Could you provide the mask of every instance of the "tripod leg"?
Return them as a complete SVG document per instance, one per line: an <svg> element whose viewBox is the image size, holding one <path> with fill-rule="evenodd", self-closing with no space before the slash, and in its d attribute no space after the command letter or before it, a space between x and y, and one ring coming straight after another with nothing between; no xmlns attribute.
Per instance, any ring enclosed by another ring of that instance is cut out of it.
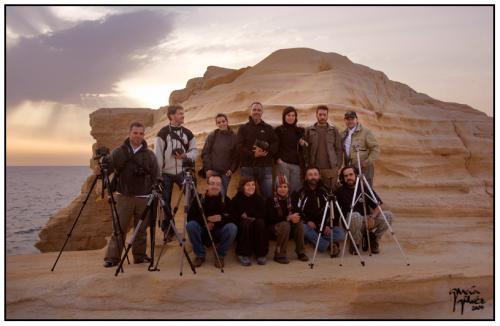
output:
<svg viewBox="0 0 500 326"><path fill-rule="evenodd" d="M97 182L98 178L98 176L96 176L93 181L89 190L84 200L77 216L75 219L71 228L67 235L67 237L61 249L60 250L58 255L51 269L53 272L63 251L68 242L77 223L86 204Z"/></svg>
<svg viewBox="0 0 500 326"><path fill-rule="evenodd" d="M315 260L319 245L319 243L323 234L323 229L326 216L329 207L329 203L327 200L325 207L322 219L321 225L319 230L315 248L312 261L309 265L311 269L313 269Z"/></svg>
<svg viewBox="0 0 500 326"><path fill-rule="evenodd" d="M333 205L330 204L330 231L331 229L330 236L330 257L332 258L334 257L333 248L333 222L334 216Z"/></svg>
<svg viewBox="0 0 500 326"><path fill-rule="evenodd" d="M377 207L378 207L386 225L387 225L390 232L400 251L402 255L406 261L406 265L408 266L410 265L409 260L407 256L404 252L401 245L400 244L393 229L388 221L386 216L384 212L380 206L379 202ZM375 200L377 198L376 197L368 183L368 182L364 176L363 175L364 180L371 195Z"/></svg>
<svg viewBox="0 0 500 326"><path fill-rule="evenodd" d="M219 256L210 230L208 226L208 224L203 208L201 201L198 195L195 191L194 196L197 202L199 208L201 212L202 218L205 224L206 230L207 230L214 253L219 264L222 274L224 271L221 261Z"/></svg>
<svg viewBox="0 0 500 326"><path fill-rule="evenodd" d="M366 201L366 197L364 189L364 184L363 179L364 177L360 169L360 173L358 177L360 179L361 179L360 185L361 187L361 194L363 198L363 204L364 218L363 218L365 226L367 240L368 246L368 251L370 257L371 255L371 247L369 239L369 233L367 221L367 216Z"/></svg>
<svg viewBox="0 0 500 326"><path fill-rule="evenodd" d="M109 177L107 171L103 171L103 178L104 186L108 191L108 202L110 206L112 218L113 227L115 231L119 232L121 240L121 244L117 243L117 247L119 247L122 252L125 248L125 239L126 235L121 225L118 213L116 206L116 202L114 198L113 193L111 190ZM128 264L130 264L129 256L126 257ZM115 239L119 239L116 236L115 234Z"/></svg>
<svg viewBox="0 0 500 326"><path fill-rule="evenodd" d="M129 243L125 252L115 273L115 276L117 276L119 272L122 268L124 260L128 257L128 253L134 242L136 238L138 233L140 232L142 228L146 226L145 220L148 215L151 211L152 209L152 205L154 201L154 196L152 193L149 197L148 202L135 228Z"/></svg>
<svg viewBox="0 0 500 326"><path fill-rule="evenodd" d="M153 201L152 208L150 212L150 251L151 261L149 266L148 267L148 271L152 271L155 259L155 239L156 231L155 224L156 226L157 208L158 200L155 198Z"/></svg>

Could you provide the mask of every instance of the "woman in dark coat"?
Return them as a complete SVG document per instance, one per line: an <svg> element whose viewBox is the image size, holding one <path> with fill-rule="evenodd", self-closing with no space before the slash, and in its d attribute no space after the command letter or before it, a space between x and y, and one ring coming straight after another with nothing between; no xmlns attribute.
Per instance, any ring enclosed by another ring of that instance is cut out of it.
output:
<svg viewBox="0 0 500 326"><path fill-rule="evenodd" d="M264 265L266 262L266 258L268 251L268 240L266 226L266 216L264 199L256 193L256 183L254 177L241 177L237 193L231 201L231 215L233 219L238 225L238 233L236 253L237 253L239 262L244 266L250 266L251 262L250 257L255 253L258 265Z"/></svg>

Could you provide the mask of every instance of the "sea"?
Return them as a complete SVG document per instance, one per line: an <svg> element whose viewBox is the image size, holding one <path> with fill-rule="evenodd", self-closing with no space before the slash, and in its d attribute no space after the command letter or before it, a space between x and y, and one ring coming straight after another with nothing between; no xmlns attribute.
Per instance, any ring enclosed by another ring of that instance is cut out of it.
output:
<svg viewBox="0 0 500 326"><path fill-rule="evenodd" d="M60 209L68 205L80 192L81 187L86 179L92 172L88 166L8 166L6 170L6 247L7 255L14 255L36 253L40 251L33 245L39 240L38 234L49 219Z"/></svg>

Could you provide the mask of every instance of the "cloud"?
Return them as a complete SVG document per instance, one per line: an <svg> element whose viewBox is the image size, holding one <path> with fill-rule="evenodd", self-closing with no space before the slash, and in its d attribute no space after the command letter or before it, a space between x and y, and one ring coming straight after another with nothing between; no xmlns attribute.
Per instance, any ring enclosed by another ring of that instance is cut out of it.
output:
<svg viewBox="0 0 500 326"><path fill-rule="evenodd" d="M7 16L6 14L7 19L6 24L11 33L17 36L21 36L28 37L69 27L71 25L69 21L61 19L54 14L50 7L40 6L7 6L6 8Z"/></svg>
<svg viewBox="0 0 500 326"><path fill-rule="evenodd" d="M173 14L149 10L143 10L115 15L111 15L96 21L86 21L67 29L48 34L20 38L15 46L7 50L7 106L12 107L26 100L39 101L41 100L75 104L80 103L82 94L93 94L112 93L116 82L148 62L148 51L165 40L172 30Z"/></svg>

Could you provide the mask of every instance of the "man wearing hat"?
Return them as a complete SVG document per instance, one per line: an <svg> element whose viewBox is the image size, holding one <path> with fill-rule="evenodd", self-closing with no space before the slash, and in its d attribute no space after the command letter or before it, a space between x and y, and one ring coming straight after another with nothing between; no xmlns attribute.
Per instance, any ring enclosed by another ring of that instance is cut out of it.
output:
<svg viewBox="0 0 500 326"><path fill-rule="evenodd" d="M342 135L342 140L344 151L344 165L358 168L357 154L355 148L359 145L359 154L362 171L371 187L373 183L374 171L374 161L378 158L380 151L379 144L371 131L359 123L356 112L350 111L345 113L344 120L347 128L344 131Z"/></svg>
<svg viewBox="0 0 500 326"><path fill-rule="evenodd" d="M287 253L288 241L290 237L290 233L292 234L295 242L295 251L299 260L304 261L308 261L308 257L305 253L304 234L304 227L299 213L293 211L291 196L290 197L288 182L286 176L280 173L276 178L275 183L275 189L274 196L268 199L266 205L267 219L268 229L270 230L271 236L276 238L276 245L274 257L275 261L282 264L289 264Z"/></svg>

